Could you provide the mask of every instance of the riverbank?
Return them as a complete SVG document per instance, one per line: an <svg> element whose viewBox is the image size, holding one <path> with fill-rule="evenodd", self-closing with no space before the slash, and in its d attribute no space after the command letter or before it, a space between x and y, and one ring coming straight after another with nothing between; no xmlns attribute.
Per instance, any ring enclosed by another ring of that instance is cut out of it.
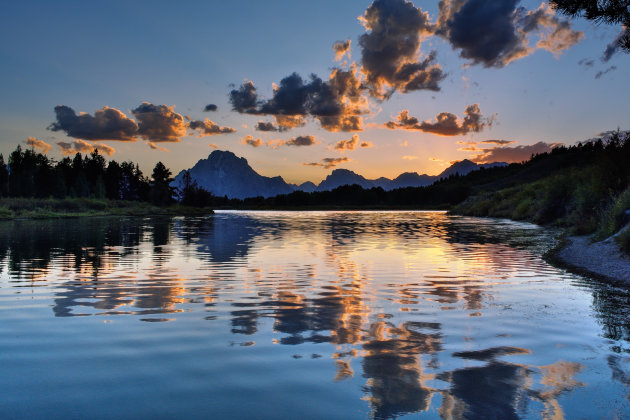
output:
<svg viewBox="0 0 630 420"><path fill-rule="evenodd" d="M200 216L214 213L212 209L177 205L159 207L146 202L81 198L56 199L52 198L43 199L27 198L2 198L0 202L0 220L62 218L98 216L142 216L165 215L176 216L180 215L191 216Z"/></svg>
<svg viewBox="0 0 630 420"><path fill-rule="evenodd" d="M630 286L630 257L621 250L615 240L616 234L604 240L597 242L593 242L590 236L571 236L564 239L560 247L550 254L551 259L559 262L572 268L592 274L609 280L622 282ZM626 227L627 231L630 227Z"/></svg>

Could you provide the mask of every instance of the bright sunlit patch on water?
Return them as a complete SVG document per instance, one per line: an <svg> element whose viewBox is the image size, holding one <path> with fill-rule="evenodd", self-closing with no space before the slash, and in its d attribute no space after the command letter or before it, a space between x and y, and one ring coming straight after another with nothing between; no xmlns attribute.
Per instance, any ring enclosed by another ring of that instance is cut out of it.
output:
<svg viewBox="0 0 630 420"><path fill-rule="evenodd" d="M392 418L421 416L431 418L621 418L630 411L629 293L623 290L568 273L545 262L541 255L555 244L554 233L532 225L499 220L453 217L441 212L221 212L206 218L95 218L72 221L13 221L0 223L0 388L2 417L82 416L99 417L175 417L208 416L218 418Z"/></svg>

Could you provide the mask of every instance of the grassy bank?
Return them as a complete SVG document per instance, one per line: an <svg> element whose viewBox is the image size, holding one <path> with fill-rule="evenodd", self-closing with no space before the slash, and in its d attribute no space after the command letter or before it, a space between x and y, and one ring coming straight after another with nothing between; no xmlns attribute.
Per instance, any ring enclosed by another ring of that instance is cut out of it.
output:
<svg viewBox="0 0 630 420"><path fill-rule="evenodd" d="M93 216L140 216L163 215L204 215L212 213L211 208L204 208L175 205L160 207L146 202L100 199L78 198L56 199L50 198L46 199L24 198L0 198L0 219L32 218L36 219Z"/></svg>
<svg viewBox="0 0 630 420"><path fill-rule="evenodd" d="M474 195L451 209L454 214L488 217L499 217L532 222L542 225L550 225L564 228L569 235L591 235L594 241L603 240L619 232L628 222L626 213L630 208L630 187L618 192L601 182L601 178L592 173L598 169L593 167L550 176L533 182L494 191L488 191ZM630 254L630 230L626 229L614 238L622 250Z"/></svg>

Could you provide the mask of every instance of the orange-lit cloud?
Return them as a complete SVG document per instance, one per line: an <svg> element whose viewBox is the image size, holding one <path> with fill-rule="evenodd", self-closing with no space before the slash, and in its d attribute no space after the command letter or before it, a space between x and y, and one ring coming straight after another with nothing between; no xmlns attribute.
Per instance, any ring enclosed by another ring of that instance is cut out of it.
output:
<svg viewBox="0 0 630 420"><path fill-rule="evenodd" d="M208 119L203 120L205 121L193 120L189 122L189 129L198 131L198 136L201 137L222 134L234 133L236 130L230 127L222 127Z"/></svg>
<svg viewBox="0 0 630 420"><path fill-rule="evenodd" d="M410 155L409 155L402 156L402 159L405 160L416 160L419 158L416 156Z"/></svg>
<svg viewBox="0 0 630 420"><path fill-rule="evenodd" d="M436 134L442 136L450 136L463 135L472 132L480 132L485 128L491 126L494 121L490 118L483 117L478 103L468 106L464 112L464 117L461 121L456 115L447 112L443 112L437 115L435 121L424 121L420 122L416 117L410 117L408 110L401 111L396 120L387 122L385 126L390 129L395 129L416 130Z"/></svg>
<svg viewBox="0 0 630 420"><path fill-rule="evenodd" d="M56 116L56 121L47 128L52 131L63 131L70 137L86 140L99 141L105 140L128 141L136 141L138 134L138 126L136 122L128 117L122 112L116 109L105 106L100 110L95 111L94 116L86 113L80 113L78 116L73 109L67 106L59 105L54 108Z"/></svg>
<svg viewBox="0 0 630 420"><path fill-rule="evenodd" d="M325 158L320 161L322 162L316 162L304 163L301 165L306 166L319 166L324 168L327 169L333 168L342 163L348 162L351 160L347 157L342 157L338 158Z"/></svg>
<svg viewBox="0 0 630 420"><path fill-rule="evenodd" d="M207 145L211 148L218 149L218 145L214 143L211 143Z"/></svg>
<svg viewBox="0 0 630 420"><path fill-rule="evenodd" d="M28 137L25 141L25 143L29 146L30 146L44 154L45 154L50 150L52 146L44 141L38 139L34 137Z"/></svg>
<svg viewBox="0 0 630 420"><path fill-rule="evenodd" d="M337 69L332 70L329 80L325 82L313 74L310 80L305 81L302 77L295 73L282 79L274 89L272 99L266 100L259 98L256 88L252 82L245 82L237 89L233 89L229 95L233 110L242 113L258 115L273 115L279 127L263 123L256 126L265 131L280 131L304 125L306 116L311 116L318 120L323 128L331 132L344 131L363 131L363 125L362 114L369 113L368 102L365 96L360 74L356 66L351 66L349 70Z"/></svg>
<svg viewBox="0 0 630 420"><path fill-rule="evenodd" d="M77 153L83 153L85 154L90 153L97 149L99 153L111 156L115 153L115 149L113 147L100 143L96 143L92 144L82 140L76 140L70 143L61 141L57 142L57 144L60 148L62 155L73 155Z"/></svg>
<svg viewBox="0 0 630 420"><path fill-rule="evenodd" d="M156 144L152 142L148 142L149 147L153 150L155 150L165 152L171 152L167 148L159 146Z"/></svg>
<svg viewBox="0 0 630 420"><path fill-rule="evenodd" d="M505 140L499 139L495 139L497 140L485 140L478 143L483 143L499 145L502 146L515 143L515 141Z"/></svg>
<svg viewBox="0 0 630 420"><path fill-rule="evenodd" d="M259 138L255 139L252 135L248 135L242 139L241 143L252 146L253 147L260 147L263 143L262 139Z"/></svg>
<svg viewBox="0 0 630 420"><path fill-rule="evenodd" d="M346 54L350 55L349 54L351 43L351 41L352 40L348 39L344 41L338 41L333 44L333 50L335 53L335 61L340 61Z"/></svg>
<svg viewBox="0 0 630 420"><path fill-rule="evenodd" d="M138 133L141 137L149 142L179 142L186 133L187 125L182 115L175 112L174 107L170 107L165 105L155 105L144 101L141 105L131 111L138 121Z"/></svg>
<svg viewBox="0 0 630 420"><path fill-rule="evenodd" d="M374 146L371 142L364 141L366 142L361 142L358 135L356 134L347 140L341 140L336 143L333 148L338 151L342 152L342 153L346 150L355 150L356 147L365 148L369 148Z"/></svg>

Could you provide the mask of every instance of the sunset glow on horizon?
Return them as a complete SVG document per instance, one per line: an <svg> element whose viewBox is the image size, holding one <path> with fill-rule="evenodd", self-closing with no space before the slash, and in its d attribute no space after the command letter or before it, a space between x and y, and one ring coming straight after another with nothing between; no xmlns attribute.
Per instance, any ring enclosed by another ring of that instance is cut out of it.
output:
<svg viewBox="0 0 630 420"><path fill-rule="evenodd" d="M562 144L574 144L614 129L629 129L630 112L625 102L630 95L627 79L630 55L607 50L622 27L602 25L557 14L548 4L530 0L496 3L480 0L414 1L390 0L334 2L327 0L315 2L284 1L229 3L166 2L134 3L115 1L99 4L76 2L52 3L40 1L5 4L0 22L2 69L0 107L0 151L6 159L15 146L32 147L55 159L96 148L109 159L138 162L145 174L160 160L176 174L217 150L228 150L246 159L261 176L282 176L288 183L319 182L335 168L349 169L370 179L396 176L406 171L438 175L454 161L469 159L479 163L518 162Z"/></svg>

